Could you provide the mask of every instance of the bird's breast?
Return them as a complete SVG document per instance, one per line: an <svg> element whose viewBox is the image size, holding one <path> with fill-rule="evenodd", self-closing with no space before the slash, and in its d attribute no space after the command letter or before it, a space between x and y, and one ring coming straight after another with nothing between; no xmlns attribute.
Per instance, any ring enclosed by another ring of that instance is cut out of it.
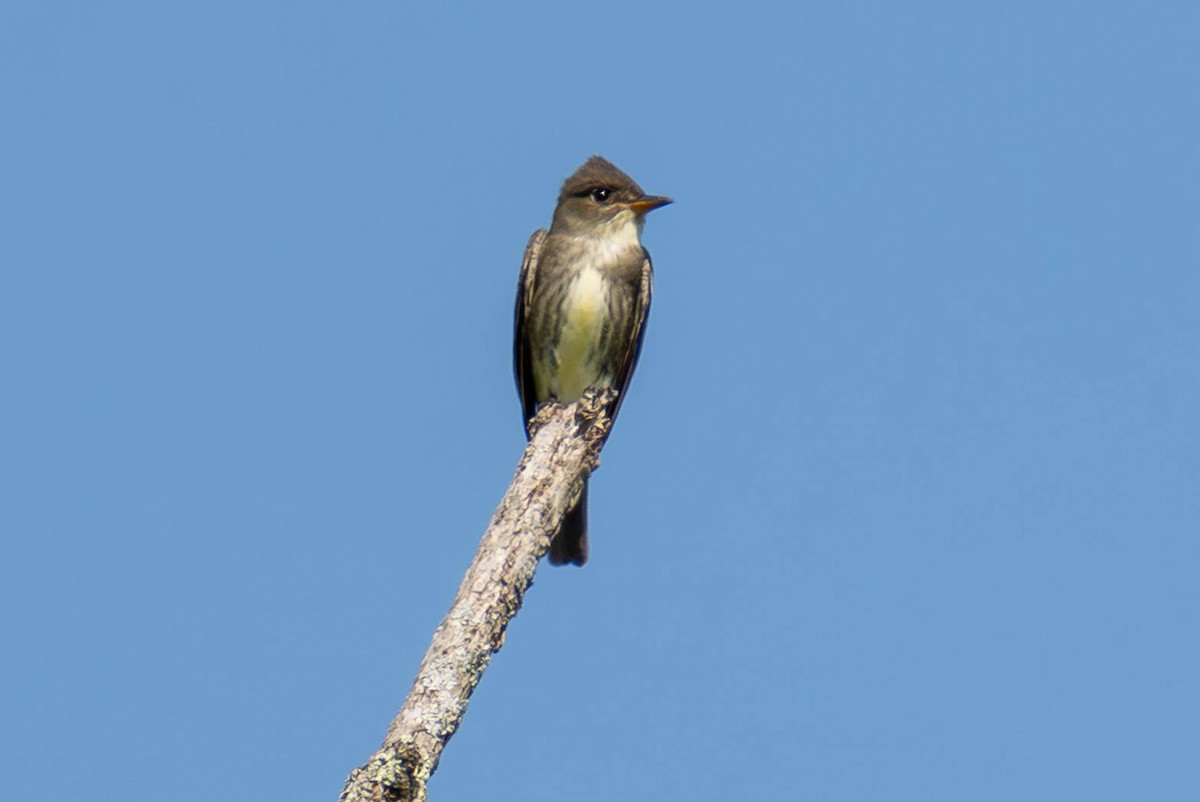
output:
<svg viewBox="0 0 1200 802"><path fill-rule="evenodd" d="M564 295L560 314L562 325L555 351L557 369L555 396L567 403L578 399L588 387L610 383L613 377L604 375L599 360L600 342L605 328L608 311L608 280L598 268L589 267L581 270L571 283Z"/></svg>

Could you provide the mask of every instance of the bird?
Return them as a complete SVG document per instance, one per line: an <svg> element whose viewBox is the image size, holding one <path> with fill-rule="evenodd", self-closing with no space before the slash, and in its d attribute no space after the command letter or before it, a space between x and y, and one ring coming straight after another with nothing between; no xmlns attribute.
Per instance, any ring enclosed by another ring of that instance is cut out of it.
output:
<svg viewBox="0 0 1200 802"><path fill-rule="evenodd" d="M646 213L673 202L669 197L646 194L631 177L602 157L593 155L563 182L549 229L536 230L528 242L520 270L514 320L514 372L526 430L540 406L552 401L568 404L578 400L589 390L615 389L618 394L609 413L613 421L625 397L642 348L651 301L653 272L651 257L640 241ZM587 480L580 497L550 541L549 563L583 566L588 559Z"/></svg>

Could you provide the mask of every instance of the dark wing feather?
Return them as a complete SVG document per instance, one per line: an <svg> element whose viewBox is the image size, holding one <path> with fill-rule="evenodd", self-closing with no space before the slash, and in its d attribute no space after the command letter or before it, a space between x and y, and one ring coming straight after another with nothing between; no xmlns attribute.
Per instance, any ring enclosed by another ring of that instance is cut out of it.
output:
<svg viewBox="0 0 1200 802"><path fill-rule="evenodd" d="M633 328L630 339L630 353L622 363L622 367L616 378L615 385L619 393L611 411L611 416L614 421L622 403L625 399L630 382L640 356L652 298L653 268L649 252L643 248L644 260L642 267L638 297L633 310Z"/></svg>
<svg viewBox="0 0 1200 802"><path fill-rule="evenodd" d="M523 414L523 422L528 437L528 422L537 412L537 403L528 337L526 327L536 281L536 274L540 252L547 236L546 229L539 229L532 235L526 248L520 273L515 307L514 326L514 374Z"/></svg>

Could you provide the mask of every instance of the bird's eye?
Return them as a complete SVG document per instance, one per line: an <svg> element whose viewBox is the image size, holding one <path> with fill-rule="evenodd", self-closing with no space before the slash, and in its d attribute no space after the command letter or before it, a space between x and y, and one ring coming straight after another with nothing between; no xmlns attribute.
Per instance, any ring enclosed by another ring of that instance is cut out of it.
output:
<svg viewBox="0 0 1200 802"><path fill-rule="evenodd" d="M605 187L601 187L591 190L591 196L594 201L598 203L608 203L611 199L612 194L611 190Z"/></svg>

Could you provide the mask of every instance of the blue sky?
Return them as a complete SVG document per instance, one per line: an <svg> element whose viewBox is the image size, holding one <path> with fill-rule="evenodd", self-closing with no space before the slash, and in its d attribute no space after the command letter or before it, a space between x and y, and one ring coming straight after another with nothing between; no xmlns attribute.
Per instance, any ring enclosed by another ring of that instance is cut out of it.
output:
<svg viewBox="0 0 1200 802"><path fill-rule="evenodd" d="M649 219L644 240L656 258L656 298L640 369L591 491L592 561L584 570L543 568L432 781L433 799L1183 799L1200 792L1200 591L1200 227L1198 7L1192 3L539 4L18 2L0 6L0 175L0 796L13 800L68 788L97 799L330 799L380 741L524 446L510 363L512 297L524 242L548 220L560 181L592 152L608 156L649 190L678 200Z"/></svg>

